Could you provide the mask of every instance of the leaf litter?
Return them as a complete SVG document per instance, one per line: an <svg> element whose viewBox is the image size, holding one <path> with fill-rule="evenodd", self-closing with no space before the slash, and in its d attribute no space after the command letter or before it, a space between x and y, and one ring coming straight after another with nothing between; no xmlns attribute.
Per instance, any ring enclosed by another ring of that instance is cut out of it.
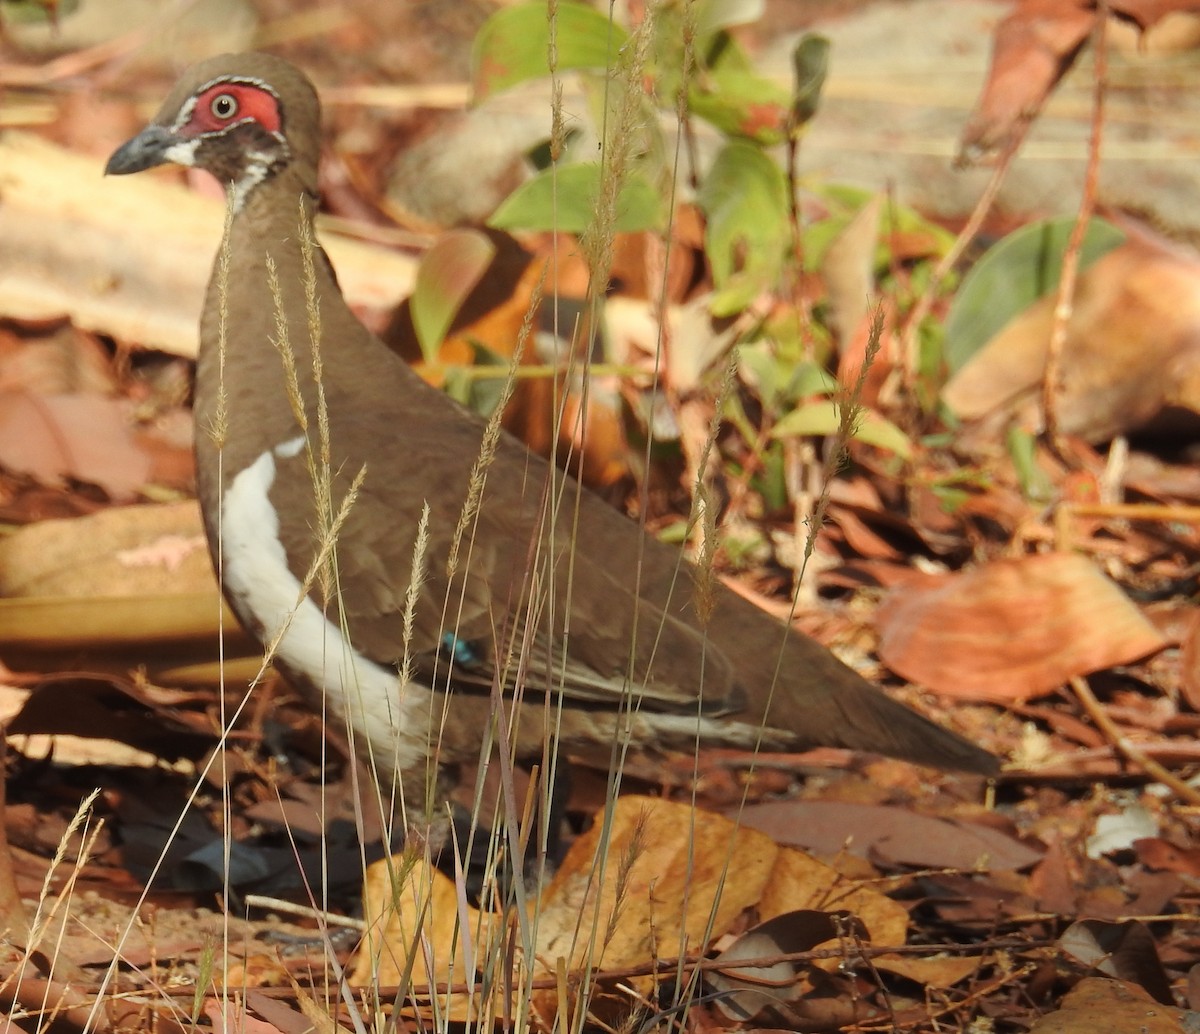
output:
<svg viewBox="0 0 1200 1034"><path fill-rule="evenodd" d="M369 986L408 986L419 1009L501 1018L526 1005L536 1027L577 1006L583 963L596 968L588 1023L601 1030L633 1012L701 1028L965 1030L973 1017L1003 1030L1183 1029L1183 1006L1198 1007L1196 799L1180 798L1128 762L1128 744L1185 776L1197 763L1196 479L1179 439L1108 443L1156 416L1193 409L1188 321L1196 259L1139 227L1131 245L1095 263L1097 308L1064 357L1064 433L1077 437L1066 454L1036 442L1022 452L1016 398L1037 385L1046 303L1036 303L967 363L977 391L968 411L963 379L944 398L976 427L914 426L892 402L905 359L903 313L884 314L885 347L864 395L873 419L896 416L894 435L850 443L852 468L838 475L806 569L803 552L808 436L828 434L834 408L819 381L794 376L805 361L853 378L869 335L856 295L914 289L930 240L898 227L879 195L850 215L822 267L754 313L776 329L810 319L826 288L835 292L834 336L745 362L721 445L730 539L717 559L720 574L786 617L795 581L807 570L810 608L796 619L870 677L1010 759L990 807L970 782L828 751L750 759L732 752L628 760L624 791L603 818L604 782L586 757L569 806L576 837L540 899L531 998L520 1003L480 979L489 943L514 960L512 914L490 920L441 872L404 855L368 870L366 924L408 902L412 912L359 948L354 977ZM29 901L64 892L64 955L98 980L150 868L191 796L184 823L138 914L142 941L121 944L128 986L191 997L215 938L228 944L215 986L279 989L247 992L235 1022L279 1030L302 1025L320 976L341 942L291 949L257 939L280 919L245 924L204 911L220 887L228 835L237 894L327 877L350 912L364 866L358 843L383 843L349 751L275 684L262 687L234 735L222 742L220 698L192 661L215 654L222 620L212 583L193 571L199 526L185 490L185 443L148 444L179 402L146 407L142 344L176 351L189 332L176 297L112 315L69 286L4 316L0 504L27 529L4 537L5 604L38 608L33 628L53 627L48 609L107 599L113 622L89 637L78 610L62 609L55 640L6 635L0 645L13 720L7 822L17 889ZM679 477L714 411L701 393L727 347L721 326L698 319L708 276L701 214L686 204L669 276L648 233L624 235L613 312L627 306L611 394L591 404L610 427L585 465L629 509L668 534L688 508ZM1094 27L1094 4L1018 3L963 147L995 147L1041 101ZM694 352L667 341L667 392L649 399L644 313L666 302L666 325L705 343ZM679 454L630 459L630 445L661 407L678 420ZM471 325L469 363L512 338L509 316ZM385 170L359 165L366 178L331 193L362 214ZM37 521L55 497L69 513L96 511L110 526ZM52 738L29 750L33 731L114 742L74 756ZM1086 677L1116 730L1116 739L1067 687ZM77 803L99 784L92 839L70 824ZM1121 321L1171 330L1133 346L1110 336ZM1143 23L1191 4L1110 5ZM199 604L154 630L170 590ZM564 241L537 233L520 241L537 264ZM76 873L49 864L61 842L84 861ZM176 194L139 213L169 227ZM536 392L518 430L539 446ZM202 1010L215 1025L235 1021L206 993ZM813 197L808 215L817 224L837 206ZM150 765L137 766L116 746L139 745ZM1095 386L1104 379L1134 393L1116 399ZM4 972L16 985L37 983L13 963ZM63 327L100 334L62 345ZM1137 300L1103 285L1143 283ZM357 116L334 107L333 133ZM729 282L744 292L747 270L728 269ZM101 231L101 255L123 250ZM55 561L54 535L71 549Z"/></svg>

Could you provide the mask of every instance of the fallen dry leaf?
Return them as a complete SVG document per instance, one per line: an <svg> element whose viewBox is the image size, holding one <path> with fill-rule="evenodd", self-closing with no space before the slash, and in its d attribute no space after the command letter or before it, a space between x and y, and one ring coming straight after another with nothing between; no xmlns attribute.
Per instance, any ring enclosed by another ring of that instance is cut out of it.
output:
<svg viewBox="0 0 1200 1034"><path fill-rule="evenodd" d="M955 868L969 870L983 865L991 870L1027 868L1039 860L1040 852L992 827L916 814L908 808L838 801L769 801L743 808L740 821L771 836L778 843L792 845L831 858L843 851L885 863L923 868ZM836 907L853 907L840 903Z"/></svg>
<svg viewBox="0 0 1200 1034"><path fill-rule="evenodd" d="M814 950L823 945L840 945L847 954L854 956L857 941L869 941L870 937L864 926L848 913L801 910L777 916L758 925L740 936L715 958L724 968L708 970L705 975L705 985L716 993L714 1007L727 1018L744 1022L765 1014L773 1015L812 991L812 985L806 977L809 966L780 956ZM750 964L767 958L774 962Z"/></svg>
<svg viewBox="0 0 1200 1034"><path fill-rule="evenodd" d="M114 500L129 501L152 477L151 457L134 438L130 403L124 400L91 395L36 396L19 392L0 395L0 466L30 476L44 484L54 485L69 479L98 485Z"/></svg>
<svg viewBox="0 0 1200 1034"><path fill-rule="evenodd" d="M598 820L590 831L575 842L543 898L537 938L537 955L550 960L562 956L572 970L586 964L608 967L622 966L701 949L707 937L723 933L743 910L759 903L780 850L769 838L753 830L741 829L724 817L659 799L629 796L618 798L607 821ZM579 916L594 916L595 929L580 929ZM594 861L602 847L604 863L597 871ZM601 843L607 826L607 845Z"/></svg>
<svg viewBox="0 0 1200 1034"><path fill-rule="evenodd" d="M1180 679L1180 690L1185 700L1193 711L1200 712L1200 612L1193 616L1181 640Z"/></svg>
<svg viewBox="0 0 1200 1034"><path fill-rule="evenodd" d="M999 700L1028 699L1052 691L1068 678L1131 662L1165 647L1166 640L1122 592L1087 559L1074 554L1052 553L996 561L962 573L927 579L894 589L876 612L880 659L902 677L949 697Z"/></svg>
<svg viewBox="0 0 1200 1034"><path fill-rule="evenodd" d="M1108 922L1098 919L1083 919L1072 923L1059 937L1059 945L1066 955L1102 973L1120 978L1139 987L1160 1003L1173 1004L1173 997L1169 977L1157 952L1153 935L1142 921Z"/></svg>
<svg viewBox="0 0 1200 1034"><path fill-rule="evenodd" d="M1060 1008L1039 1018L1030 1029L1030 1034L1095 1034L1099 1031L1124 1032L1136 1031L1140 1034L1184 1034L1183 1011L1157 1003L1139 987L1123 981L1091 977L1080 981L1064 998Z"/></svg>
<svg viewBox="0 0 1200 1034"><path fill-rule="evenodd" d="M45 597L50 596L101 597L218 592L205 540L197 502L190 502L110 508L85 517L42 521L27 526L0 541L0 597Z"/></svg>
<svg viewBox="0 0 1200 1034"><path fill-rule="evenodd" d="M363 911L368 927L348 979L354 986L431 987L436 983L474 981L476 961L491 958L503 949L491 941L504 933L497 916L481 912L460 901L453 882L416 853L381 860L368 868L363 890ZM460 1020L493 1015L494 1002L484 1002L478 989L474 995L445 995L441 1006Z"/></svg>
<svg viewBox="0 0 1200 1034"><path fill-rule="evenodd" d="M1028 120L1039 111L1056 84L1071 66L1093 27L1095 16L1090 0L1024 0L996 26L993 36L993 51L985 85L963 132L960 153L971 158L1002 149Z"/></svg>

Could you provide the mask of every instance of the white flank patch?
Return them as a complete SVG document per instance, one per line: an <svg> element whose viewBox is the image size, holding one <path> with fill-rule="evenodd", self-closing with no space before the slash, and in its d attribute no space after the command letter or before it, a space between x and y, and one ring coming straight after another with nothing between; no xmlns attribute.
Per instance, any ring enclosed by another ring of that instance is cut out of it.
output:
<svg viewBox="0 0 1200 1034"><path fill-rule="evenodd" d="M268 494L276 475L275 457L294 457L303 446L303 438L297 438L264 453L234 478L224 495L222 510L224 582L237 612L261 625L263 641L268 644L278 639L277 657L292 670L302 673L323 692L331 710L347 721L359 740L366 738L375 767L389 774L417 767L426 756L430 690L413 683L401 689L396 671L373 662L356 651L310 597L303 595L300 581L291 573L279 535L279 520Z"/></svg>

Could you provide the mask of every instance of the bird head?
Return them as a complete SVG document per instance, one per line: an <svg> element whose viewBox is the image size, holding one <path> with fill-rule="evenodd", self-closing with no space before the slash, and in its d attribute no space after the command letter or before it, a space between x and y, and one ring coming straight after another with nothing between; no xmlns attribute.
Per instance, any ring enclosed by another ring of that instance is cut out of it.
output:
<svg viewBox="0 0 1200 1034"><path fill-rule="evenodd" d="M221 55L195 65L175 86L150 124L114 152L106 165L105 174L123 175L170 163L203 169L215 176L228 190L238 209L253 189L287 171L298 177L302 188L315 194L320 131L320 109L315 89L303 73L283 59L260 53Z"/></svg>

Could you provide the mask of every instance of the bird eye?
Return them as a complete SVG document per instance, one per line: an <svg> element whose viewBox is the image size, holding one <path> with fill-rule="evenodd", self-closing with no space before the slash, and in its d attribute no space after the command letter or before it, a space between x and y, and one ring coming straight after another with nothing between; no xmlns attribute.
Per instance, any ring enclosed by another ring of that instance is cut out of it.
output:
<svg viewBox="0 0 1200 1034"><path fill-rule="evenodd" d="M222 120L227 120L233 117L238 112L238 101L232 94L222 93L213 98L210 104L210 109L213 115Z"/></svg>

